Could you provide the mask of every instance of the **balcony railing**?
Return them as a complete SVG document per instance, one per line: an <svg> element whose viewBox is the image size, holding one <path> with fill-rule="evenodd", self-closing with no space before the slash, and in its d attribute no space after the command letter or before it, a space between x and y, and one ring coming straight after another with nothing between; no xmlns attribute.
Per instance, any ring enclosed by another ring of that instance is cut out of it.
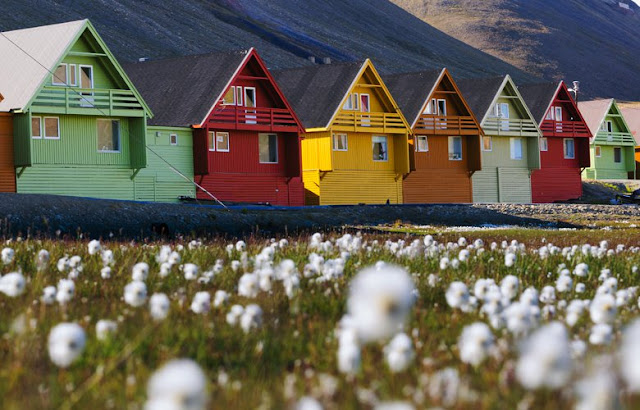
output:
<svg viewBox="0 0 640 410"><path fill-rule="evenodd" d="M71 87L61 87L45 86L33 102L31 110L40 113L63 114L98 115L140 117L145 115L144 109L132 91L116 89L86 89Z"/></svg>
<svg viewBox="0 0 640 410"><path fill-rule="evenodd" d="M217 108L214 112L209 121L209 126L227 129L250 130L277 132L298 132L298 124L289 110L276 108L265 108L259 107L251 108L235 106L223 106Z"/></svg>
<svg viewBox="0 0 640 410"><path fill-rule="evenodd" d="M540 127L544 136L574 137L586 137L590 136L587 126L582 121L558 121L544 120Z"/></svg>
<svg viewBox="0 0 640 410"><path fill-rule="evenodd" d="M635 146L635 138L629 133L613 132L601 131L596 134L595 142L600 145L616 145Z"/></svg>
<svg viewBox="0 0 640 410"><path fill-rule="evenodd" d="M425 114L419 117L414 127L414 131L418 131L433 135L477 135L479 131L478 127L471 116L438 116Z"/></svg>
<svg viewBox="0 0 640 410"><path fill-rule="evenodd" d="M393 133L403 133L407 131L405 124L399 114L395 113L368 113L343 111L338 113L332 125L332 129L338 131L370 132Z"/></svg>
<svg viewBox="0 0 640 410"><path fill-rule="evenodd" d="M538 132L535 124L533 120L525 119L490 118L489 118L484 121L483 126L485 133L489 135L520 136L536 136Z"/></svg>

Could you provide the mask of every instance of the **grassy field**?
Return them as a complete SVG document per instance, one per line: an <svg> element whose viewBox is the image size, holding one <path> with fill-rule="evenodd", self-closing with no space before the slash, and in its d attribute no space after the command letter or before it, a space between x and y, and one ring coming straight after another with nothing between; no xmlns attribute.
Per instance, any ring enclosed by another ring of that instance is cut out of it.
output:
<svg viewBox="0 0 640 410"><path fill-rule="evenodd" d="M235 242L178 240L164 243L102 242L100 252L90 256L87 240L9 240L1 247L12 248L16 255L0 268L4 279L9 272L21 272L26 281L23 293L15 296L0 294L0 404L3 409L49 408L143 408L147 399L147 383L153 372L172 358L191 358L206 373L209 408L291 408L304 396L314 397L325 409L371 408L388 401L401 401L418 408L441 406L448 408L569 408L579 400L575 384L589 373L594 358L616 355L624 326L638 315L638 296L632 288L638 284L638 274L633 267L640 266L640 229L561 231L534 229L511 229L502 231L432 232L436 243L424 246L422 231L373 233L343 238L341 234L326 234L321 242L308 236L287 238L287 244L263 238L248 238L245 257L235 247ZM572 272L579 263L588 264L588 275L574 278L571 291L556 293L555 314L545 318L546 309L528 333L552 320L565 321L565 301L593 298L602 282L601 271L608 268L617 280L617 290L629 290L630 302L617 307L611 343L603 345L588 344L592 323L587 309L573 327L566 326L571 340L580 339L589 345L585 355L574 358L570 379L562 388L526 390L514 374L521 344L528 334L516 335L504 328L490 328L496 343L489 358L476 368L461 361L457 343L464 326L489 319L480 313L482 301L465 310L450 307L444 296L452 281L464 282L472 293L477 278L492 278L497 284L509 274L519 278L518 297L526 287L555 286L562 263ZM350 281L360 270L379 261L404 267L411 275L418 293L403 329L410 337L415 356L406 370L394 373L385 365L384 340L361 346L361 366L353 375L338 372L336 327L346 312ZM68 368L57 368L48 355L47 340L52 327L63 322L77 322L86 332L86 347ZM300 285L296 293L288 295L281 280L270 278L271 291L260 290L255 298L238 295L239 280L244 273L276 267L285 259L294 261ZM170 298L170 311L166 320L153 320L147 303L133 308L123 300L124 288L132 280L132 267L139 262L148 263L147 296L161 292ZM232 305L258 304L264 312L260 326L247 332L227 323L226 317ZM71 275L76 292L70 302L46 304L41 299L44 289ZM625 391L625 380L616 376L615 397L628 408L639 408L640 396ZM166 277L160 276L161 245L167 245L181 257ZM197 315L190 309L195 293L208 291L212 301L209 312ZM95 328L101 318L117 322L117 330L103 341L97 338ZM58 270L59 258L80 256L81 273L68 267ZM221 307L213 307L214 293L220 289L229 293L229 301ZM198 279L186 280L185 275L187 262L199 266ZM38 268L38 253L42 249L49 251L50 261ZM453 267L461 250L468 247L469 259ZM113 251L113 263L105 264L100 254L108 249ZM312 252L324 257L324 262L315 261L316 273L309 265ZM516 254L514 266L505 266L505 253ZM105 265L111 266L110 278L102 278L101 271ZM590 244L600 251L583 252L583 244ZM344 260L344 269L335 269L335 258ZM576 294L576 283L584 282L585 292ZM552 251L547 257L540 256L539 247ZM513 239L522 244L507 249ZM450 265L442 267L442 257L447 257ZM561 249L577 245L573 252ZM610 369L618 375L616 363ZM479 237L485 244L474 243Z"/></svg>

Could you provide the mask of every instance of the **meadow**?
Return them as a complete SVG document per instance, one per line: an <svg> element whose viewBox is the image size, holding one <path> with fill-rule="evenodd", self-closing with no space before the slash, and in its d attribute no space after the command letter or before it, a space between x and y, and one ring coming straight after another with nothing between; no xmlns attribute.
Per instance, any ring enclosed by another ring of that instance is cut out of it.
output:
<svg viewBox="0 0 640 410"><path fill-rule="evenodd" d="M340 409L359 408L509 408L528 409L640 407L640 354L640 336L638 280L640 261L640 229L567 230L519 229L474 231L341 232L274 238L217 239L128 242L82 238L61 240L12 238L3 241L0 268L0 404L3 409L60 408L169 409L178 408Z"/></svg>

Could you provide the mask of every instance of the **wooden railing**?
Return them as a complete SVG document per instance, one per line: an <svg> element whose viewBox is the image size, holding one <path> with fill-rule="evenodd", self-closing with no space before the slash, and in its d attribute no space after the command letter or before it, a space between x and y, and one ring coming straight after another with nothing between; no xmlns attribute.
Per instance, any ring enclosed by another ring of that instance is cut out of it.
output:
<svg viewBox="0 0 640 410"><path fill-rule="evenodd" d="M486 134L491 135L520 136L536 136L538 132L534 120L521 119L487 118L483 124L483 128Z"/></svg>
<svg viewBox="0 0 640 410"><path fill-rule="evenodd" d="M414 131L424 132L427 134L457 135L474 134L478 134L480 130L471 116L439 116L424 114L418 118L414 127Z"/></svg>
<svg viewBox="0 0 640 410"><path fill-rule="evenodd" d="M635 140L630 133L599 131L596 136L595 140L597 144L608 145L616 145L635 146Z"/></svg>
<svg viewBox="0 0 640 410"><path fill-rule="evenodd" d="M32 107L34 112L39 113L66 114L126 116L140 117L144 116L144 109L132 91L116 89L85 89L73 87L63 87L45 86L33 102Z"/></svg>
<svg viewBox="0 0 640 410"><path fill-rule="evenodd" d="M341 111L337 115L332 125L332 129L338 131L376 132L389 133L402 133L407 131L405 124L399 114L395 113L369 113Z"/></svg>
<svg viewBox="0 0 640 410"><path fill-rule="evenodd" d="M279 132L298 132L298 124L289 110L277 108L265 108L259 107L251 108L235 106L224 106L216 108L209 121L210 127L218 127L228 129L241 129Z"/></svg>
<svg viewBox="0 0 640 410"><path fill-rule="evenodd" d="M558 121L544 120L540 126L541 130L545 136L577 137L588 137L590 134L586 124L580 121Z"/></svg>

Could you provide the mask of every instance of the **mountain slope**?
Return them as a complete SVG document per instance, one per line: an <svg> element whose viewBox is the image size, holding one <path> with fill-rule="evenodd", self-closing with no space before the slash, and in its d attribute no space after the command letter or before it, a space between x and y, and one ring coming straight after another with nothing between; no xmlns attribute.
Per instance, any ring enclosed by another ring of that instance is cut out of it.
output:
<svg viewBox="0 0 640 410"><path fill-rule="evenodd" d="M327 0L319 1L297 0L184 0L180 1L144 0L95 0L91 1L71 0L3 0L0 27L2 31L85 18L90 19L119 59L134 60L140 57L156 58L243 48L256 47L271 68L282 68L310 64L308 56L329 57L334 61L348 61L370 57L381 71L396 72L448 66L458 76L472 77L511 73L516 79L531 80L531 76L500 60L478 50L441 32L386 0Z"/></svg>
<svg viewBox="0 0 640 410"><path fill-rule="evenodd" d="M438 29L492 55L500 58L532 74L550 79L581 80L582 97L613 97L625 99L640 99L640 13L638 6L628 0L619 0L628 3L631 11L623 9L618 5L618 0L462 0L391 0Z"/></svg>

